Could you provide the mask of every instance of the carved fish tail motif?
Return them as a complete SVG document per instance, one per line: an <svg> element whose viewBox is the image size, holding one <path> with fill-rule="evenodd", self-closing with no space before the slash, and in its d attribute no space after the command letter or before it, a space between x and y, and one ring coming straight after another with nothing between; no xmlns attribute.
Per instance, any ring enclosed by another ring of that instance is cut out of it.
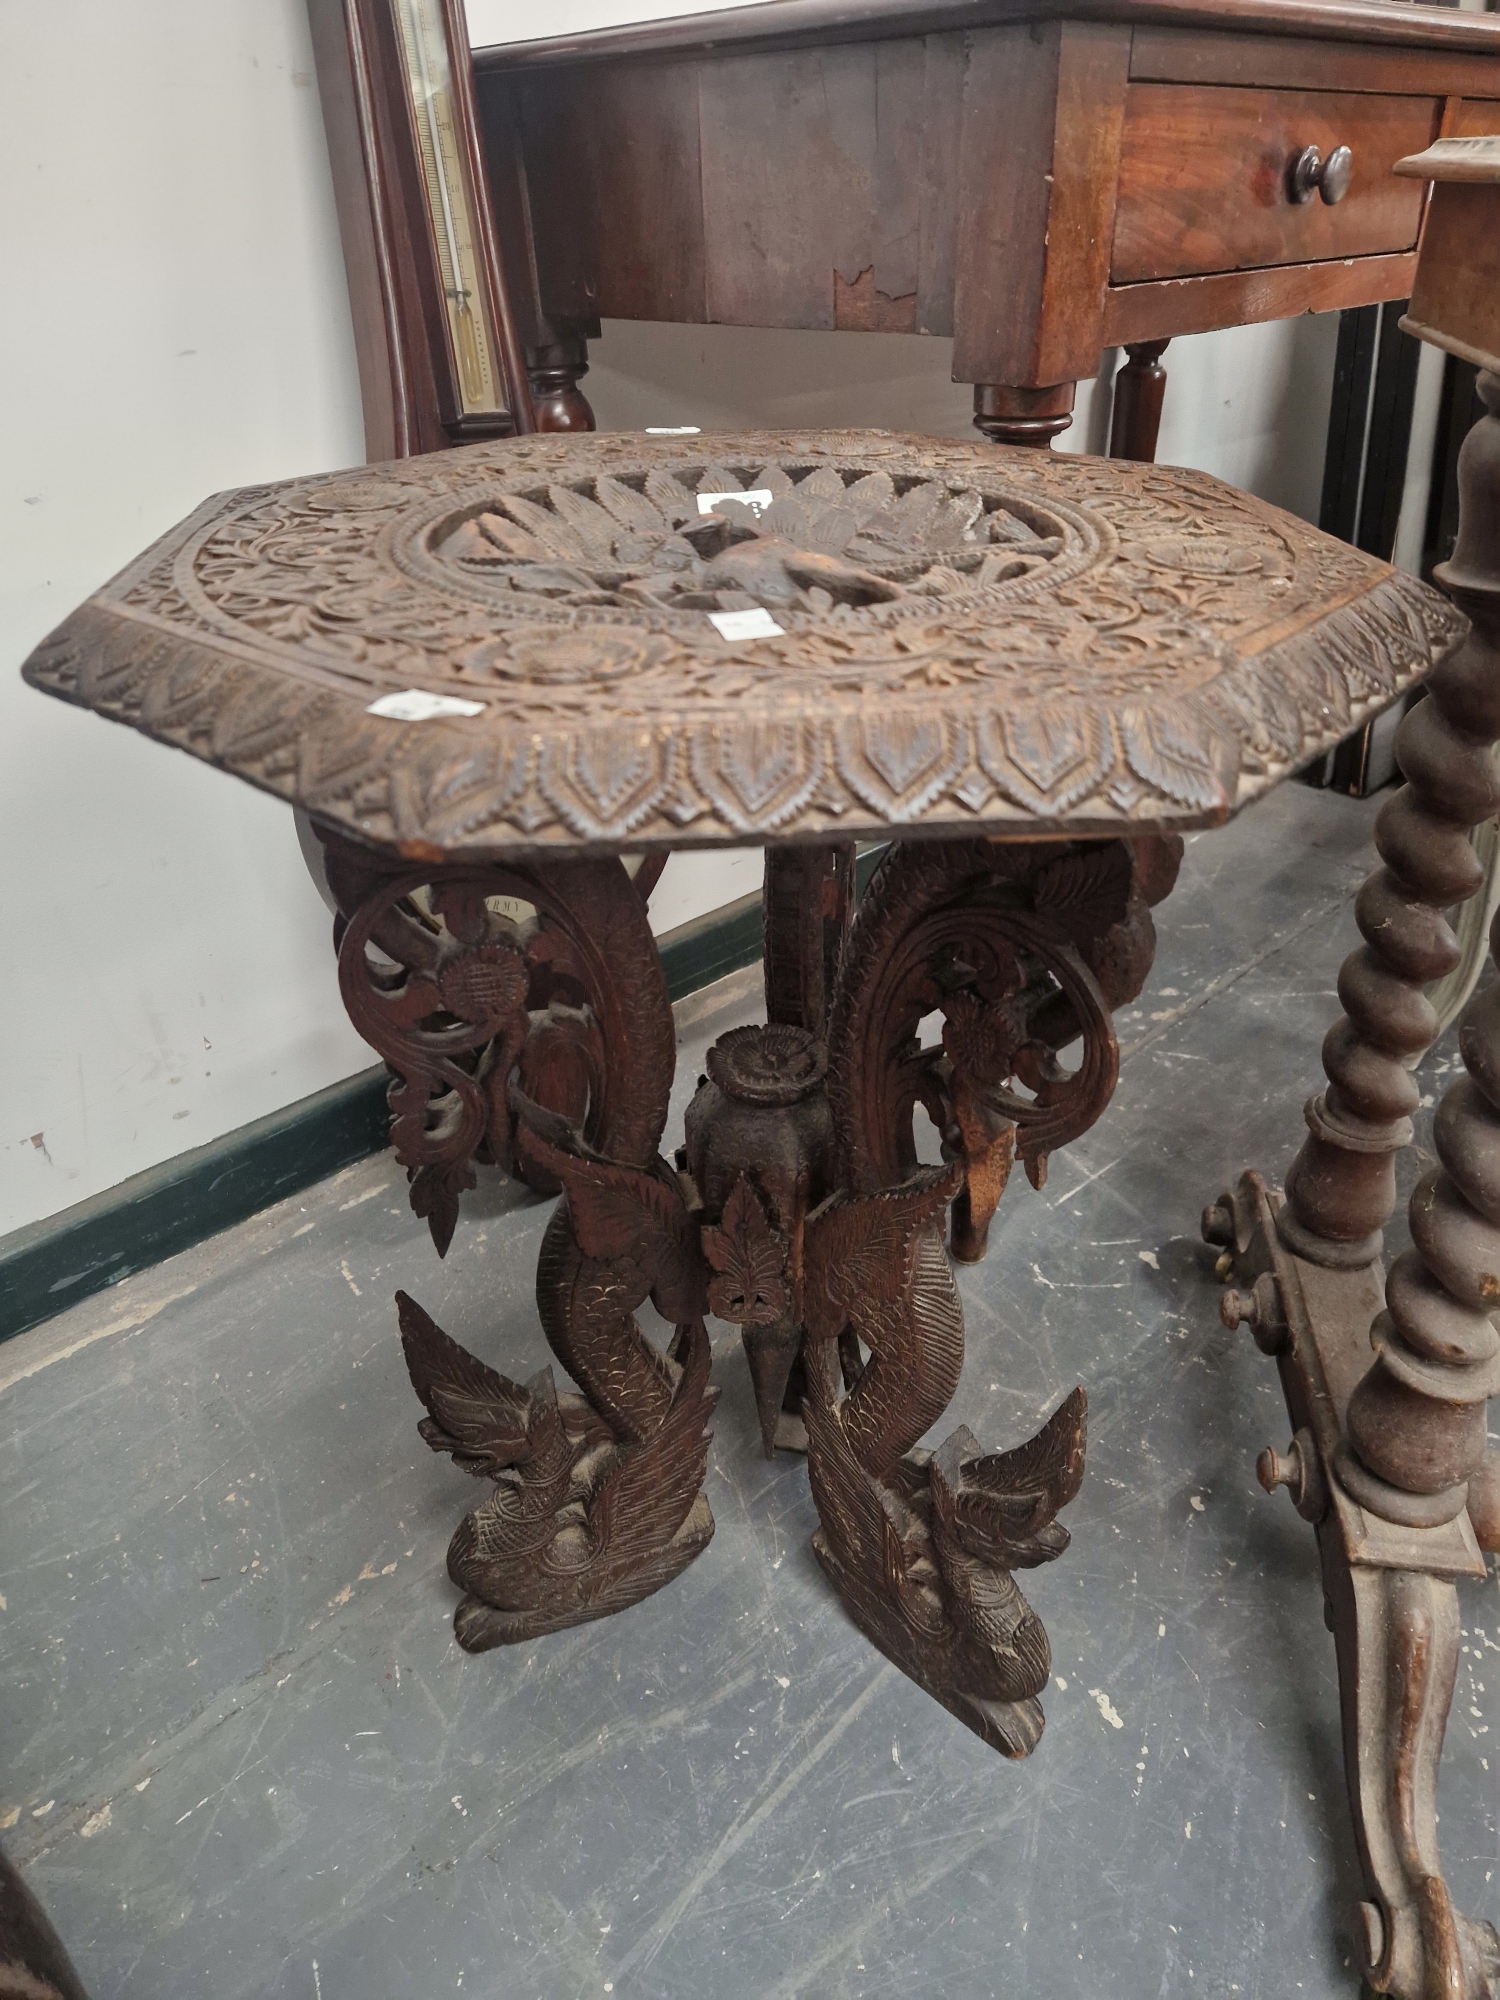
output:
<svg viewBox="0 0 1500 2000"><path fill-rule="evenodd" d="M681 1186L658 1156L676 1053L670 1002L642 902L617 861L504 869L440 869L374 877L341 849L330 872L349 907L341 940L340 979L354 1021L396 1069L394 1138L441 1253L454 1233L459 1189L474 1182L470 1161L480 1150L562 1197L544 1235L536 1288L548 1344L584 1394L559 1396L550 1368L522 1387L485 1367L448 1338L413 1301L399 1294L403 1341L414 1386L430 1412L421 1434L464 1469L495 1481L491 1495L460 1524L449 1550L449 1574L467 1594L455 1617L459 1641L472 1650L519 1640L621 1608L668 1582L707 1544L714 1526L701 1490L713 1403L703 1322L709 1273ZM664 1356L634 1319L648 1296L679 1331Z"/></svg>

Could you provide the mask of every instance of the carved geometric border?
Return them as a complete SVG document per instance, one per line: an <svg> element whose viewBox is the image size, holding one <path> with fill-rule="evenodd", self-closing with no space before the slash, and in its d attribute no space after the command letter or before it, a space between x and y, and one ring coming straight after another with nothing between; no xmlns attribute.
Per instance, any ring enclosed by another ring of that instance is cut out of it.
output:
<svg viewBox="0 0 1500 2000"><path fill-rule="evenodd" d="M1248 507L1294 534L1300 562L1322 563L1324 612L1316 595L1247 655L1205 634L1205 672L1168 691L1137 693L1119 668L1042 701L1019 675L822 701L791 680L785 705L759 698L645 714L612 711L604 698L582 726L563 715L513 722L498 702L476 717L405 724L368 715L369 690L275 646L257 650L188 616L121 602L124 586L165 567L220 502L212 503L61 625L23 668L32 686L140 729L306 809L355 839L414 858L681 846L916 833L1056 836L1215 825L1377 712L1449 654L1468 625L1439 593L1198 474L1096 464L1046 470L1028 454L1011 471L1046 497L1053 480L1120 494L1140 519L1191 502L1207 521ZM737 458L778 450L875 452L922 448L933 463L961 465L972 448L930 440L815 434L734 439ZM607 463L610 439L585 441ZM1045 617L1047 597L1031 590L1032 610ZM375 475L344 474L345 492Z"/></svg>

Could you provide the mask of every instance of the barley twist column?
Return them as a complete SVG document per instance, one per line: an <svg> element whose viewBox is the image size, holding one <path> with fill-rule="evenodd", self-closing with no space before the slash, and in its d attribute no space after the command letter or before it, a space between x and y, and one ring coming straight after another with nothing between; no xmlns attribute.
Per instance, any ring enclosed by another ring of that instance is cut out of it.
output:
<svg viewBox="0 0 1500 2000"><path fill-rule="evenodd" d="M1289 1177L1280 1231L1298 1255L1329 1266L1353 1266L1379 1254L1381 1228L1394 1207L1394 1155L1409 1139L1419 1090L1405 1063L1431 1040L1438 1024L1421 988L1455 963L1458 946L1441 912L1476 891L1483 877L1466 832L1500 807L1490 748L1500 729L1500 379L1485 373L1479 385L1488 414L1469 436L1460 459L1461 529L1453 557L1436 578L1475 622L1467 642L1431 678L1429 699L1411 712L1397 734L1397 759L1409 783L1381 810L1375 840L1385 866L1367 880L1355 906L1365 944L1346 960L1338 986L1345 1013L1323 1045L1329 1089L1306 1108L1310 1132ZM1377 1359L1350 1398L1339 1476L1361 1504L1390 1519L1419 1527L1453 1518L1465 1507L1468 1481L1485 1461L1485 1400L1500 1387L1500 1343L1489 1315L1500 1307L1500 990L1492 987L1470 1005L1459 1034L1467 1077L1446 1092L1434 1125L1440 1166L1422 1179L1409 1206L1414 1248L1396 1260L1371 1336Z"/></svg>

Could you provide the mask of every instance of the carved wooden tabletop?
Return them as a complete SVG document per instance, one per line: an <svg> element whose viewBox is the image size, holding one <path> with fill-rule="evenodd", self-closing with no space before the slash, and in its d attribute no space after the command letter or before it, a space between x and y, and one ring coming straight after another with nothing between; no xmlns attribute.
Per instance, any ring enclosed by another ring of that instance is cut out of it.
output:
<svg viewBox="0 0 1500 2000"><path fill-rule="evenodd" d="M208 502L64 621L25 665L30 683L218 764L365 844L420 860L928 833L1031 837L1195 827L1219 822L1425 675L1462 635L1463 617L1437 593L1293 517L1195 472L882 433L813 432L660 438L626 434L528 438L230 493ZM371 713L371 704L410 689L474 705L474 712L403 721ZM714 620L738 612L766 636L726 637Z"/></svg>

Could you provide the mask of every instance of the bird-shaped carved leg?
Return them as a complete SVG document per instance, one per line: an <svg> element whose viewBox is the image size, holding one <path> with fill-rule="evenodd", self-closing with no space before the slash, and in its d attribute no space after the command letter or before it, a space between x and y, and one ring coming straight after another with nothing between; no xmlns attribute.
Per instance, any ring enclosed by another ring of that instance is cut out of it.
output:
<svg viewBox="0 0 1500 2000"><path fill-rule="evenodd" d="M666 985L642 903L618 862L579 862L507 871L444 871L431 900L449 927L433 944L440 1011L419 1046L405 1027L398 1055L412 1066L442 1064L456 1103L480 1106L492 1156L562 1196L545 1232L537 1277L537 1306L552 1351L582 1392L560 1391L549 1368L522 1386L497 1374L449 1339L409 1297L397 1296L411 1381L428 1412L421 1434L494 1489L454 1533L447 1566L465 1595L454 1620L460 1643L474 1651L603 1616L647 1596L679 1573L710 1540L714 1527L703 1490L713 1402L704 1320L709 1273L683 1186L658 1155L673 1074L675 1033ZM373 1031L391 1040L390 1012L426 1016L431 995L407 981L383 1013L371 1001ZM537 918L497 938L492 894L531 904ZM676 1331L665 1353L649 1340L634 1316L647 1297ZM355 997L363 996L368 955L353 925L345 964ZM529 995L548 1010L517 1013L513 1032L492 1033L498 987L514 1012ZM491 1037L472 1076L445 1052L484 1033ZM403 883L370 902L372 923ZM523 947L532 970L524 978L510 962Z"/></svg>
<svg viewBox="0 0 1500 2000"><path fill-rule="evenodd" d="M901 1186L862 1198L836 1197L807 1219L804 1247L809 1471L821 1524L814 1550L853 1618L878 1648L990 1745L1011 1757L1026 1756L1040 1738L1044 1718L1037 1698L1051 1673L1047 1635L1010 1573L1055 1558L1069 1541L1055 1514L1078 1492L1084 1465L1086 1399L1077 1388L1034 1439L1010 1453L984 1455L969 1430L960 1427L935 1454L912 1449L952 1396L962 1359L962 1312L942 1247L942 1219L960 1170L925 1169ZM840 1349L848 1353L855 1380L841 1397Z"/></svg>
<svg viewBox="0 0 1500 2000"><path fill-rule="evenodd" d="M567 1122L516 1095L527 1149L564 1184L564 1198L548 1227L538 1274L539 1305L550 1340L588 1395L558 1395L550 1367L522 1387L492 1371L452 1340L406 1295L398 1294L403 1344L413 1385L429 1412L419 1429L433 1450L449 1452L461 1469L495 1482L491 1496L461 1522L449 1547L448 1572L466 1595L454 1619L458 1639L471 1652L521 1640L611 1613L647 1596L678 1574L712 1538L713 1521L702 1491L716 1391L708 1385L709 1346L702 1316L707 1283L691 1217L667 1168L648 1173L599 1158ZM645 1339L632 1315L649 1294L678 1331L664 1356Z"/></svg>

